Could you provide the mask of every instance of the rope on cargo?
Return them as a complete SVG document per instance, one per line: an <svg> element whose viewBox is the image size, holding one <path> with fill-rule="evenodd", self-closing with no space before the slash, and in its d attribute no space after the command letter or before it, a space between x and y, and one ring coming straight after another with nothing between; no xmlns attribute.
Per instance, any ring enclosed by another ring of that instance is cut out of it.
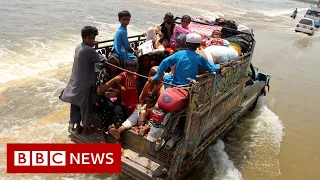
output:
<svg viewBox="0 0 320 180"><path fill-rule="evenodd" d="M106 61L103 63L105 63L116 68L126 72L129 73L133 74L146 79L150 79L147 76L141 75L137 73L129 71L125 69L118 66L112 64ZM246 54L235 59L230 61L229 63L220 63L219 65L222 67L228 67L232 65L230 64L232 64L238 60L247 56L251 54L252 53L247 53L249 54ZM183 85L177 85L157 80L160 82L164 84L178 88L183 88L188 89L189 84ZM190 78L186 78L191 81L190 82L194 80ZM221 75L223 76L222 73Z"/></svg>
<svg viewBox="0 0 320 180"><path fill-rule="evenodd" d="M128 73L130 73L146 79L149 79L147 76L141 75L137 73L129 71L125 69L115 65L108 62L103 62L109 65L119 69ZM180 88L188 88L185 86L189 86L188 84L184 85L177 85L169 83L162 81L156 80L164 84L175 87Z"/></svg>

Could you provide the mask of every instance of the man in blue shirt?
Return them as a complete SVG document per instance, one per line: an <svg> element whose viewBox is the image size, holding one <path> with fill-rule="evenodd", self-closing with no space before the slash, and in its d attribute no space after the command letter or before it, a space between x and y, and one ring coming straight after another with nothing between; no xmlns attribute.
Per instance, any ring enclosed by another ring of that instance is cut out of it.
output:
<svg viewBox="0 0 320 180"><path fill-rule="evenodd" d="M216 71L220 69L219 65L210 64L205 58L205 57L195 52L198 47L200 46L201 36L195 33L191 33L186 36L186 40L187 50L182 50L168 57L161 62L157 73L155 76L150 78L149 81L152 82L159 79L168 68L175 65L174 69L174 73L172 78L165 78L170 79L172 84L178 85L182 85L189 84L190 81L186 78L196 79L198 72L198 68L207 71L212 72Z"/></svg>
<svg viewBox="0 0 320 180"><path fill-rule="evenodd" d="M131 49L130 44L128 38L127 27L130 22L131 16L131 14L127 11L125 10L118 13L119 21L121 24L121 25L116 33L116 34L114 37L114 51L118 56L119 54L120 59L124 62L127 60L136 60L136 56L133 54L129 52L133 49Z"/></svg>

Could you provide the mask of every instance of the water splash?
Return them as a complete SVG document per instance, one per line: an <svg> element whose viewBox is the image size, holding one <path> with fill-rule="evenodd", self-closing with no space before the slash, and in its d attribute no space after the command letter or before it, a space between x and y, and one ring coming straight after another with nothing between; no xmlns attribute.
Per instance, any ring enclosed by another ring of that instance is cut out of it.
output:
<svg viewBox="0 0 320 180"><path fill-rule="evenodd" d="M224 140L218 140L215 144L208 147L204 160L198 169L196 175L197 177L191 179L199 179L198 177L201 173L201 179L226 180L258 179L270 179L280 175L280 167L277 155L280 151L281 142L284 135L282 122L277 115L274 114L263 102L263 100L259 100L255 111L245 114L230 132L226 136Z"/></svg>
<svg viewBox="0 0 320 180"><path fill-rule="evenodd" d="M228 155L226 151L225 150L225 145L223 141L222 140L218 140L214 146L209 147L208 151L210 151L209 155L212 161L215 168L215 172L216 172L213 179L216 180L242 180L242 175L239 171L234 165L234 162L230 160Z"/></svg>
<svg viewBox="0 0 320 180"><path fill-rule="evenodd" d="M225 141L226 150L231 159L235 162L236 166L242 172L245 179L254 176L259 179L269 179L281 175L279 161L277 158L278 153L280 152L280 148L284 133L283 131L284 127L282 122L276 114L274 113L264 104L262 99L260 99L257 108L254 112L247 114L241 118L241 123L238 123L232 131L228 135Z"/></svg>
<svg viewBox="0 0 320 180"><path fill-rule="evenodd" d="M10 47L9 46L1 48L3 52L0 57L0 69L3 69L0 73L0 84L5 83L12 80L25 78L28 77L35 77L41 73L52 70L59 69L60 66L63 66L69 63L70 64L73 60L74 49L78 38L71 37L62 40L58 39L52 40L47 40L50 38L33 37L22 39L23 43L23 46L19 47L16 46Z"/></svg>

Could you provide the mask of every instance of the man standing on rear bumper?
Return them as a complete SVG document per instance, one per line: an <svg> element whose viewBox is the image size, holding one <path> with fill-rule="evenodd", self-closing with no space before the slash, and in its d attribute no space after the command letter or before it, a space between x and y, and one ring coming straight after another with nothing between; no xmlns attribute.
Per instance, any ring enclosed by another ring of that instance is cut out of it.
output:
<svg viewBox="0 0 320 180"><path fill-rule="evenodd" d="M81 32L83 42L76 47L71 77L69 82L59 97L62 101L66 102L71 103L70 116L70 125L77 124L76 132L79 133L81 132L81 128L80 123L82 120L83 130L83 134L86 134L88 130L89 124L88 122L92 103L93 92L95 92L95 73L94 64L100 62L105 59L103 56L96 52L93 48L95 44L95 38L98 34L98 30L94 27L90 26L85 26Z"/></svg>

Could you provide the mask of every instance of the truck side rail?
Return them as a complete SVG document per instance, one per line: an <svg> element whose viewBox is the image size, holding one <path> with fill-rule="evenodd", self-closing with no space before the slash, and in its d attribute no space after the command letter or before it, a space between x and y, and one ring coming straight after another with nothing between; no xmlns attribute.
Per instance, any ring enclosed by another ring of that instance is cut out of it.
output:
<svg viewBox="0 0 320 180"><path fill-rule="evenodd" d="M239 109L243 95L243 90L245 86L245 83L248 79L248 70L252 56L252 51L238 58L231 66L223 69L221 74L215 73L206 73L197 77L196 80L192 81L189 88L189 105L187 111L187 118L185 123L184 136L181 141L177 143L172 164L170 169L172 174L176 174L177 178L182 173L193 166L195 161L203 150L212 142L216 139L221 132L228 127L231 123L227 124L231 118L236 119L234 115Z"/></svg>
<svg viewBox="0 0 320 180"><path fill-rule="evenodd" d="M101 54L105 54L107 58L114 50L114 45L113 47L114 39L111 39L109 40L100 41L95 45L94 49L101 53ZM130 45L130 47L134 50L136 50L138 47L139 46L146 41L146 37L145 36L141 34L141 35L130 36L128 37Z"/></svg>
<svg viewBox="0 0 320 180"><path fill-rule="evenodd" d="M189 128L199 126L200 129L194 130L198 132L194 134L189 134L190 138L194 136L194 140L191 141L195 143L193 143L188 145L190 149L194 149L198 144L202 136L206 135L210 130L214 128L217 120L222 117L227 115L235 107L240 104L241 97L240 93L242 92L243 86L237 86L240 84L244 84L247 77L247 74L250 63L250 53L240 57L236 60L236 64L230 67L224 68L221 74L213 73L198 76L196 82L191 84L190 93L188 114L190 120L193 121L192 119L196 120L199 123L189 126ZM230 97L224 99L223 103L220 103L220 108L215 107L215 103L222 97L228 93ZM236 87L239 87L235 90L232 90ZM216 118L214 121L214 116ZM230 93L234 93L231 95ZM218 111L216 110L221 109Z"/></svg>

